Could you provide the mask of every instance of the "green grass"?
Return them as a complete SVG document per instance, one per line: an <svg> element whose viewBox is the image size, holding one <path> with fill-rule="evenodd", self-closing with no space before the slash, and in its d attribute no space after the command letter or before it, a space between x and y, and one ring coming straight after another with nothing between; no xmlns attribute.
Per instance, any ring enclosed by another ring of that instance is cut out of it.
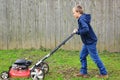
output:
<svg viewBox="0 0 120 80"><path fill-rule="evenodd" d="M45 79L46 80L104 80L102 79L98 79L94 77L96 74L100 74L99 73L98 69L94 63L91 59L89 55L88 58L88 72L90 76L90 78L88 79L74 77L74 73L75 74L79 72L80 65L81 67L79 60L79 51L70 51L58 50L56 53L46 60L47 63L49 64L50 70L48 74L46 74ZM0 74L3 71L7 71L9 68L14 62L17 59L25 58L29 60L32 60L34 65L39 59L40 59L50 52L50 50L43 49L39 50L36 50L33 49L29 50L1 50L0 53ZM109 78L106 80L120 80L120 53L110 53L105 51L100 53L99 54L107 69L109 74ZM14 80L32 80L30 79L11 79Z"/></svg>

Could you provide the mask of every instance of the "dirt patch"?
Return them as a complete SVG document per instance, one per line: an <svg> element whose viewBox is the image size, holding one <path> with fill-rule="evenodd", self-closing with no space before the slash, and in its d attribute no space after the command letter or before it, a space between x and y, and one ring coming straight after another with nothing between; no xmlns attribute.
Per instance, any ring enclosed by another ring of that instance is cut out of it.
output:
<svg viewBox="0 0 120 80"><path fill-rule="evenodd" d="M69 80L71 77L75 77L75 74L79 72L79 69L72 67L71 67L64 69L60 70L59 69L57 73L60 74L62 74L65 80Z"/></svg>
<svg viewBox="0 0 120 80"><path fill-rule="evenodd" d="M70 79L75 77L75 74L79 72L79 69L74 67L71 67L67 68L58 70L58 72L56 73L62 74L64 78L64 80L70 80ZM92 69L88 70L88 73L91 78L94 77L95 77L96 74L99 74L99 70L97 69Z"/></svg>

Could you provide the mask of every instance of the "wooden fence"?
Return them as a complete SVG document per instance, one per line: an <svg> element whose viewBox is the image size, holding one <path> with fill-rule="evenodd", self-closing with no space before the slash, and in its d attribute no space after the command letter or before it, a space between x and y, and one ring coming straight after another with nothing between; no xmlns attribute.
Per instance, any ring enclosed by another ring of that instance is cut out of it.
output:
<svg viewBox="0 0 120 80"><path fill-rule="evenodd" d="M120 52L120 4L120 0L0 0L0 49L19 49L23 48L24 49L28 49L33 48L38 49L42 47L46 48L50 48L52 49L56 46L62 41L72 32L74 28L77 28L77 20L73 18L72 12L72 8L77 4L81 4L83 7L86 13L90 13L92 17L92 21L91 24L93 27L98 37L98 50L101 51L105 50L113 52ZM75 35L65 46L61 47L64 49L75 50L80 50L82 44L79 36Z"/></svg>

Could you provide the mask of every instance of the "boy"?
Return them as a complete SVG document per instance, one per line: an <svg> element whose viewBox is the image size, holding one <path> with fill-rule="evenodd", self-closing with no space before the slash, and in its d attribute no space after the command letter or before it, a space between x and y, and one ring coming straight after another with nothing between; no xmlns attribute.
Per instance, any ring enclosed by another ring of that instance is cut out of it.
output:
<svg viewBox="0 0 120 80"><path fill-rule="evenodd" d="M96 47L97 42L97 38L90 24L91 17L90 14L85 14L83 11L81 6L79 5L78 5L74 7L72 11L73 11L73 16L78 19L78 29L74 29L73 32L74 33L78 34L78 36L79 34L81 38L83 43L82 49L80 53L80 57L81 67L80 72L77 74L75 75L78 77L84 77L84 78L88 77L87 72L87 60L86 58L89 53L90 55L90 56L95 63L99 69L100 73L100 74L95 76L98 78L108 78L108 75L106 69L104 65L100 59L98 55L98 53Z"/></svg>

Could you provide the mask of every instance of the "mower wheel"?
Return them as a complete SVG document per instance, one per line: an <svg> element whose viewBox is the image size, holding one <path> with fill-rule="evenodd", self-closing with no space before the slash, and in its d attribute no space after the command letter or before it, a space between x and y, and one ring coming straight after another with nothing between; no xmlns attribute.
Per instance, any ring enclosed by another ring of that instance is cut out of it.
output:
<svg viewBox="0 0 120 80"><path fill-rule="evenodd" d="M43 70L39 68L35 68L35 69L31 71L31 76L32 80L44 80L45 75Z"/></svg>
<svg viewBox="0 0 120 80"><path fill-rule="evenodd" d="M1 79L6 80L8 80L9 76L8 72L5 71L1 73Z"/></svg>
<svg viewBox="0 0 120 80"><path fill-rule="evenodd" d="M49 71L49 66L46 62L42 62L41 64L40 62L40 67L43 69L45 74L47 74Z"/></svg>

